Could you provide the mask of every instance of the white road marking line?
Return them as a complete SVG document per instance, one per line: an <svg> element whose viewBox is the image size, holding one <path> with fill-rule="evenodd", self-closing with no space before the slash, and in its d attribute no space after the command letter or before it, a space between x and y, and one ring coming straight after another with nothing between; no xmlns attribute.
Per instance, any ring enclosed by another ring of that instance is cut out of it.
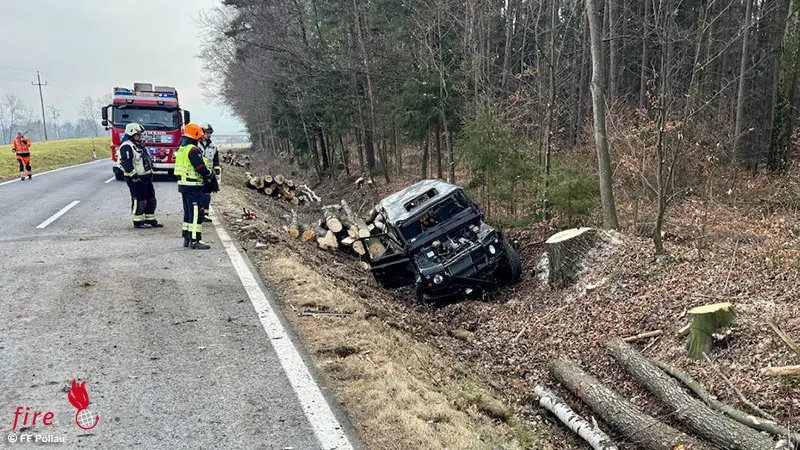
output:
<svg viewBox="0 0 800 450"><path fill-rule="evenodd" d="M214 227L244 287L267 334L284 371L301 404L306 417L322 447L326 449L353 450L353 447L301 357L262 290L229 236L222 226L218 225Z"/></svg>
<svg viewBox="0 0 800 450"><path fill-rule="evenodd" d="M68 169L84 166L110 160L110 158L105 158L103 159L97 160L70 166L68 166L44 172L38 173L34 173L34 178L44 175ZM19 177L14 179L3 182L0 182L0 186L9 184L20 181Z"/></svg>
<svg viewBox="0 0 800 450"><path fill-rule="evenodd" d="M104 183L106 184L111 182L117 178L115 177L111 177L111 178L105 181Z"/></svg>
<svg viewBox="0 0 800 450"><path fill-rule="evenodd" d="M52 223L67 212L76 205L80 203L80 201L76 200L66 206L49 218L35 228L43 229Z"/></svg>

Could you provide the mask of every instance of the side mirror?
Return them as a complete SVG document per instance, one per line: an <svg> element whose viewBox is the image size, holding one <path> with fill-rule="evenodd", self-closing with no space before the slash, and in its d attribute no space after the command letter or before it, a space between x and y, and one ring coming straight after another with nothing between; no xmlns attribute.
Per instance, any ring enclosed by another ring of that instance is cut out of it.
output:
<svg viewBox="0 0 800 450"><path fill-rule="evenodd" d="M101 108L101 116L103 120L104 123L107 123L108 117L108 106L106 106Z"/></svg>
<svg viewBox="0 0 800 450"><path fill-rule="evenodd" d="M101 125L107 129L108 129L108 120L106 119L104 119L101 121ZM103 110L104 112L106 111L104 110Z"/></svg>
<svg viewBox="0 0 800 450"><path fill-rule="evenodd" d="M183 117L184 125L189 123L191 122L190 118L190 112L187 110L183 110Z"/></svg>

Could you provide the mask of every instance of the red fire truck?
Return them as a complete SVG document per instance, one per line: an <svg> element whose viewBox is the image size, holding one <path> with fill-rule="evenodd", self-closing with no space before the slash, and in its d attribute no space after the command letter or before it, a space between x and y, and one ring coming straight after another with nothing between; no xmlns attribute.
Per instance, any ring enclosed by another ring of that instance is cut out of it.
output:
<svg viewBox="0 0 800 450"><path fill-rule="evenodd" d="M154 169L158 172L165 172L171 176L174 171L175 161L174 157L181 137L183 125L190 122L190 112L180 108L176 88L167 86L154 86L148 83L134 83L134 90L118 87L114 87L112 104L102 107L102 124L107 130L111 130L112 143L110 149L114 164L113 171L117 180L123 180L124 176L119 164L119 148L127 124L135 122L144 126L143 141L153 159Z"/></svg>

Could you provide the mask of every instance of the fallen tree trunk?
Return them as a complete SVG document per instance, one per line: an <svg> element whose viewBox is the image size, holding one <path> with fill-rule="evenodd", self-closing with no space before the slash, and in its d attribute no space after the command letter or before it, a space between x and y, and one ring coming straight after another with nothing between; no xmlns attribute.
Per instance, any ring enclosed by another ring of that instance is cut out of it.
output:
<svg viewBox="0 0 800 450"><path fill-rule="evenodd" d="M671 450L682 447L694 450L711 450L717 447L702 442L682 432L667 425L648 415L617 393L605 386L592 376L583 371L578 365L568 358L563 356L549 362L550 371L556 379L591 408L600 418L632 442L636 442L637 448L649 450Z"/></svg>
<svg viewBox="0 0 800 450"><path fill-rule="evenodd" d="M549 269L549 284L553 287L558 289L565 288L571 285L577 280L581 261L585 254L597 244L598 238L598 230L591 228L576 228L557 233L545 241L548 255Z"/></svg>
<svg viewBox="0 0 800 450"><path fill-rule="evenodd" d="M581 416L573 411L564 401L542 387L537 385L534 390L535 394L539 397L539 405L552 413L571 430L591 445L594 450L619 450L613 442L610 437L597 427L597 424L590 423Z"/></svg>
<svg viewBox="0 0 800 450"><path fill-rule="evenodd" d="M764 374L768 376L800 376L800 364L795 366L769 367L763 369Z"/></svg>
<svg viewBox="0 0 800 450"><path fill-rule="evenodd" d="M329 250L333 250L338 249L339 243L333 231L328 230L325 234L317 238L318 245L323 249Z"/></svg>
<svg viewBox="0 0 800 450"><path fill-rule="evenodd" d="M800 444L800 434L793 433L787 428L780 425L773 421L753 416L730 406L718 400L714 397L694 379L688 374L671 365L658 361L652 361L650 362L666 373L678 380L711 407L727 415L738 422L760 431L764 431L779 437L788 437L792 442Z"/></svg>
<svg viewBox="0 0 800 450"><path fill-rule="evenodd" d="M638 381L647 387L650 392L675 411L674 416L702 437L717 444L723 448L733 450L763 450L774 449L776 444L772 439L725 416L720 415L703 403L687 394L678 383L651 363L631 347L619 339L615 339L605 345L614 359L621 365Z"/></svg>

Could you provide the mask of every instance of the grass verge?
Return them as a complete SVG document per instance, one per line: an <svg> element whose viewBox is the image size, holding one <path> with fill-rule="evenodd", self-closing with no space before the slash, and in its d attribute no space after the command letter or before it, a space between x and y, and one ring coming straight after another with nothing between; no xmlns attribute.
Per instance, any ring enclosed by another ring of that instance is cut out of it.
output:
<svg viewBox="0 0 800 450"><path fill-rule="evenodd" d="M93 147L96 151L98 159L110 156L109 150L110 140L109 136L99 138L88 138L39 142L34 142L31 147L31 164L34 174L45 171L86 162L93 160ZM0 180L12 178L18 175L19 169L17 161L11 145L0 146Z"/></svg>

